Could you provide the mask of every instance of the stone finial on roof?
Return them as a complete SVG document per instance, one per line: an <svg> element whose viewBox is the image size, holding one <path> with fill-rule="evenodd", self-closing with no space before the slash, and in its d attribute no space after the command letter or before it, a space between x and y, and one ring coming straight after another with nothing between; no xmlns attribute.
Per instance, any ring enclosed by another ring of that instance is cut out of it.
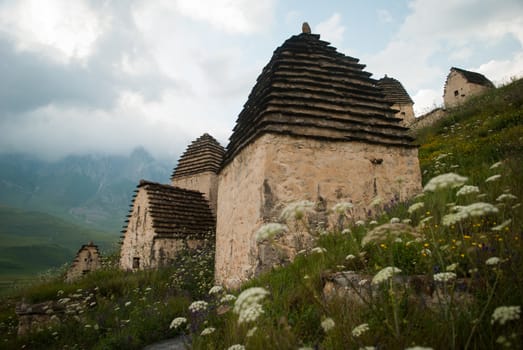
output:
<svg viewBox="0 0 523 350"><path fill-rule="evenodd" d="M187 148L180 158L177 165L172 174L171 179L198 174L205 172L212 172L217 173L221 164L225 150L219 143L217 140L207 133L204 134L192 142Z"/></svg>
<svg viewBox="0 0 523 350"><path fill-rule="evenodd" d="M311 29L308 23L307 22L303 22L302 27L302 33L309 34L311 34Z"/></svg>

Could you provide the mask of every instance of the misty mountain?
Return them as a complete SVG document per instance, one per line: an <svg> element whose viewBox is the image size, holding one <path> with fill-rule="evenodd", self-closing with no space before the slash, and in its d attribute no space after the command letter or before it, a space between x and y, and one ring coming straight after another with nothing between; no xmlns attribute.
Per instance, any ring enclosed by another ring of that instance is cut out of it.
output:
<svg viewBox="0 0 523 350"><path fill-rule="evenodd" d="M60 217L84 226L89 226L116 233L120 231L129 207L134 188L141 178L159 182L168 183L170 174L174 164L154 159L144 148L137 148L128 156L100 155L72 155L60 160L51 162L38 159L26 154L0 154L0 203L7 206L39 211Z"/></svg>

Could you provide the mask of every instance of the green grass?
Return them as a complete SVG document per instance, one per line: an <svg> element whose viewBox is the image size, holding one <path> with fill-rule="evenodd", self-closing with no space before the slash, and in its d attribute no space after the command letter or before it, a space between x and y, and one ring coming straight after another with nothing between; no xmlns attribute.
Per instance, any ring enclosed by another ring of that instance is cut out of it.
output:
<svg viewBox="0 0 523 350"><path fill-rule="evenodd" d="M326 250L322 253L309 252L297 256L293 262L261 275L242 286L241 291L258 286L269 293L255 303L263 310L254 321L238 323L239 315L232 311L233 302L220 300L226 292L212 296L207 293L212 283L212 254L181 255L174 267L137 273L128 273L107 267L72 284L66 284L57 278L33 284L10 294L0 306L0 331L4 335L6 348L88 348L139 348L154 341L183 334L191 340L193 349L227 349L234 344L243 344L248 349L296 349L303 347L326 349L358 349L369 345L379 349L404 349L415 346L424 346L436 349L462 349L523 348L523 322L513 317L503 324L491 321L494 310L502 306L523 306L523 210L520 203L523 197L522 146L523 80L483 95L450 112L448 118L433 126L420 131L417 139L421 145L419 152L424 186L432 177L451 172L467 177L465 184L477 186L480 194L456 195L459 187L442 189L382 211L376 222L358 225L350 219L335 230L317 234L315 245ZM66 296L79 304L81 312L62 324L21 339L15 338L16 322L13 312L15 302L23 298L31 302L60 299ZM327 298L324 292L325 281L335 272L352 270L370 280L385 268L392 266L401 269L401 276L414 278L410 283L403 283L397 279L386 279L373 287L371 294L362 294L356 286L348 289L362 299L337 296ZM480 201L494 205L498 212L467 217L447 225L443 223L458 205L463 207ZM361 241L375 228L397 219L415 228L415 236L397 228L374 238L364 245ZM192 300L205 299L209 305L203 310L192 312L187 309ZM169 329L173 317L186 317L188 322L177 329ZM455 273L447 284L433 281L446 272ZM367 324L369 330L358 335L352 331L361 324ZM322 327L322 322L331 319L335 326L328 330ZM301 225L308 225L306 215L295 219ZM487 265L492 257L500 258L497 264ZM423 207L413 211L413 203L423 203ZM493 181L485 181L494 175L501 175ZM501 162L496 168L490 168L495 162ZM210 334L200 335L205 328Z"/></svg>
<svg viewBox="0 0 523 350"><path fill-rule="evenodd" d="M110 248L117 238L105 232L82 227L45 213L17 209L4 206L0 206L0 292L4 292L7 287L21 281L25 281L32 276L52 268L57 268L66 263L70 263L81 245L93 241L103 250Z"/></svg>

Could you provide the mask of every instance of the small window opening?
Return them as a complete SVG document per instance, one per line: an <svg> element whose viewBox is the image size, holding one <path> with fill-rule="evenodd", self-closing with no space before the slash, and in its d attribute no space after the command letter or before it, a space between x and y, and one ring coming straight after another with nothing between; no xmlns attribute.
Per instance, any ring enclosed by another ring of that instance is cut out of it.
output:
<svg viewBox="0 0 523 350"><path fill-rule="evenodd" d="M140 258L138 257L134 257L133 260L133 269L138 269L140 266Z"/></svg>
<svg viewBox="0 0 523 350"><path fill-rule="evenodd" d="M457 96L459 95L459 91L457 90L454 91L454 96L458 97Z"/></svg>

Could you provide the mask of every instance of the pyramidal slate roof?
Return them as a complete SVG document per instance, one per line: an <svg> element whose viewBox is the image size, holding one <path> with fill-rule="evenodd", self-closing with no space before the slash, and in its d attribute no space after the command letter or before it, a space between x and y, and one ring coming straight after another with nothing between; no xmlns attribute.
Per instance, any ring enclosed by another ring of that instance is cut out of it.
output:
<svg viewBox="0 0 523 350"><path fill-rule="evenodd" d="M395 111L390 108L391 103L386 101L382 92L376 85L376 81L370 78L371 74L363 70L365 66L359 63L358 59L340 53L326 41L322 41L317 34L301 33L290 38L275 50L270 62L265 66L239 115L224 156L224 165L228 163L241 149L266 132L323 139L351 141L356 141L395 146L414 147L412 138L407 135L407 128L400 126L401 119L393 117Z"/></svg>
<svg viewBox="0 0 523 350"><path fill-rule="evenodd" d="M412 104L414 103L410 96L401 83L401 82L393 78L389 77L386 75L377 81L377 86L382 89L386 100L393 103L408 104Z"/></svg>
<svg viewBox="0 0 523 350"><path fill-rule="evenodd" d="M481 85L494 88L495 87L493 83L487 78L483 75L479 73L475 72L469 71L455 67L451 67L451 71L455 71L458 72L470 83Z"/></svg>
<svg viewBox="0 0 523 350"><path fill-rule="evenodd" d="M188 176L208 171L217 173L221 164L225 150L219 143L217 140L207 133L205 133L190 144L180 158L172 174L171 179Z"/></svg>
<svg viewBox="0 0 523 350"><path fill-rule="evenodd" d="M149 206L148 211L148 215L152 220L152 224L157 238L183 238L189 236L202 237L210 233L215 233L215 218L210 208L209 203L202 193L168 185L141 180L135 192L138 192L142 187L147 193ZM134 206L134 198L133 200L128 218L132 215L132 209ZM127 224L122 231L124 233L127 229Z"/></svg>

